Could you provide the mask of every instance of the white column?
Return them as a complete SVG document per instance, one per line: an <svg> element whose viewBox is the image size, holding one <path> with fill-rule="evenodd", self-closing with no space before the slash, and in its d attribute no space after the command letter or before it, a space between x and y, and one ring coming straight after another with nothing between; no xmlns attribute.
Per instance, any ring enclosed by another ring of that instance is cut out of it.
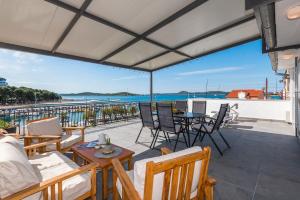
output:
<svg viewBox="0 0 300 200"><path fill-rule="evenodd" d="M153 75L151 71L150 73L150 99L151 103L153 100Z"/></svg>

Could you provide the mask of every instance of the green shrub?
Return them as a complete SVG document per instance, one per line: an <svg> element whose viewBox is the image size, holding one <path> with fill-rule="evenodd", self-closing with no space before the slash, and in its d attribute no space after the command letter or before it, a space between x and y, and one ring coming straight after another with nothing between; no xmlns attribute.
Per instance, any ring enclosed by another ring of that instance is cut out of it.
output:
<svg viewBox="0 0 300 200"><path fill-rule="evenodd" d="M7 122L3 120L0 120L0 129L6 129L14 127L15 126L11 123Z"/></svg>
<svg viewBox="0 0 300 200"><path fill-rule="evenodd" d="M107 115L111 120L112 114L112 109L107 107L108 108L103 108L102 112L102 116L104 120L105 119Z"/></svg>
<svg viewBox="0 0 300 200"><path fill-rule="evenodd" d="M133 107L130 107L129 111L133 117L137 112L137 108L135 106L131 106Z"/></svg>

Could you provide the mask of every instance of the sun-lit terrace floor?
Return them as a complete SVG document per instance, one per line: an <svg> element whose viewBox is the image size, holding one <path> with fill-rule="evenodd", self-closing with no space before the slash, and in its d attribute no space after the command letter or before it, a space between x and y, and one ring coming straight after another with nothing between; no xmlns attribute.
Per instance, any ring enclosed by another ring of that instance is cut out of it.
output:
<svg viewBox="0 0 300 200"><path fill-rule="evenodd" d="M294 136L294 132L292 126L283 122L279 122L248 119L240 119L239 121L222 130L223 134L231 145L231 149L224 150L224 155L222 158L215 149L208 137L206 137L201 145L198 140L196 145L206 146L207 145L211 146L213 150L211 162L209 168L209 175L213 176L217 181L215 196L215 200L245 200L287 200L300 199L300 147L299 140ZM135 140L141 127L141 122L138 120L131 120L127 122L120 122L87 129L86 141L91 141L97 139L98 133L102 132L109 135L112 142L118 145L129 149L135 152L134 160L139 160L145 158L161 155L158 150L149 150L148 147L152 139L150 135L150 131L145 128L139 140L140 144L135 144ZM215 138L222 149L227 149L216 133ZM168 146L167 143L161 141L156 144L157 147ZM177 150L185 148L185 145L179 143ZM99 184L98 188L99 192L98 197L101 192Z"/></svg>

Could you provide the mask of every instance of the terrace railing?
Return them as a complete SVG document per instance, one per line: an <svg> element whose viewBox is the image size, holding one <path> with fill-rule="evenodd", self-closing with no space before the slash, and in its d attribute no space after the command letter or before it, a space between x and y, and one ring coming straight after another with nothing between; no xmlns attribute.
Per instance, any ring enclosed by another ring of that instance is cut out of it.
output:
<svg viewBox="0 0 300 200"><path fill-rule="evenodd" d="M10 132L17 132L21 135L26 134L26 127L27 121L32 120L53 117L59 117L60 122L63 127L82 126L95 126L107 123L111 123L122 120L126 120L138 117L138 105L135 103L117 103L113 104L87 104L65 105L39 105L35 107L10 108L8 109L0 109L0 127L4 128Z"/></svg>

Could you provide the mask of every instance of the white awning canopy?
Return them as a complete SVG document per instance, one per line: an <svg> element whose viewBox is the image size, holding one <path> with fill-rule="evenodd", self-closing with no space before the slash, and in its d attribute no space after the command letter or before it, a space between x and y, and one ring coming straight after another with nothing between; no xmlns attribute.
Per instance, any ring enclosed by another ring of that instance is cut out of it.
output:
<svg viewBox="0 0 300 200"><path fill-rule="evenodd" d="M245 0L109 0L0 0L0 47L85 61L150 72L170 66L240 44L261 38L253 10L245 10Z"/></svg>

